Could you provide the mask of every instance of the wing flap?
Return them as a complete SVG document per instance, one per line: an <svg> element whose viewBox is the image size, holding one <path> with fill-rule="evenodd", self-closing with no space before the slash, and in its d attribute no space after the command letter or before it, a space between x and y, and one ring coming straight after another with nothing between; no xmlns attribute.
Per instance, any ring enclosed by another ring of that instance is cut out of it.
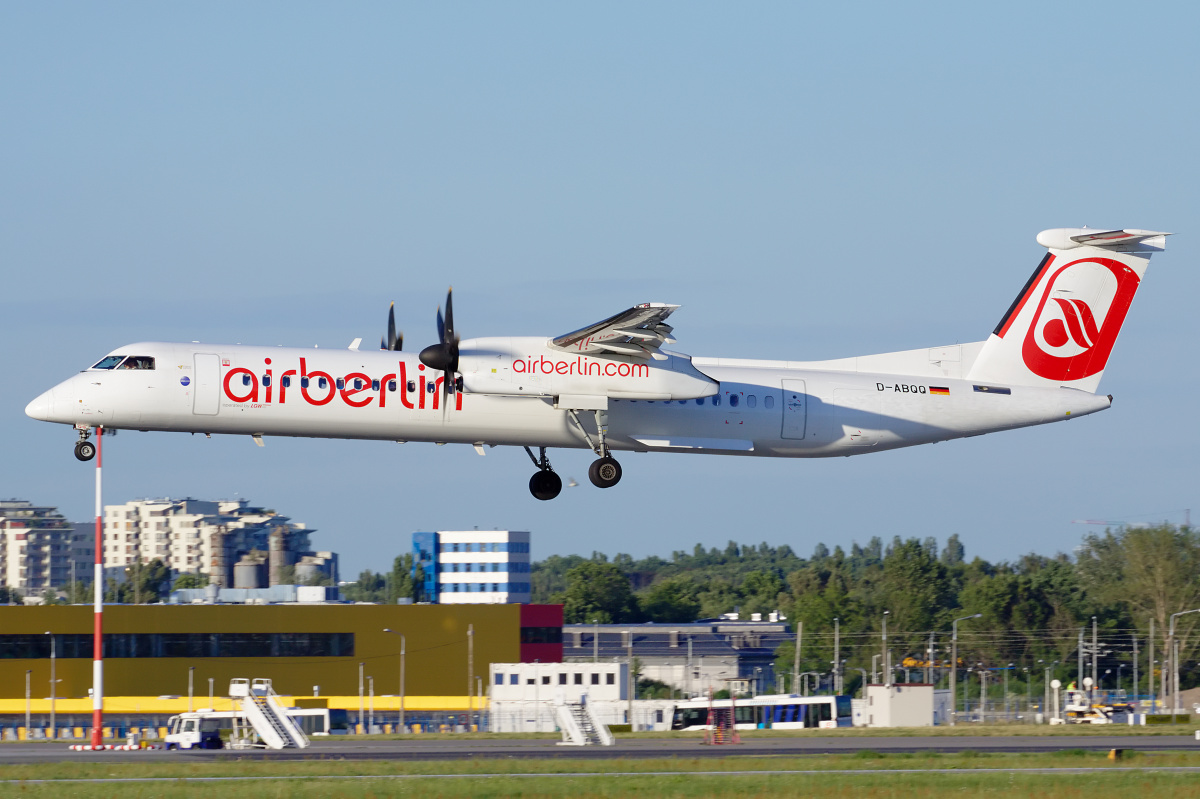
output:
<svg viewBox="0 0 1200 799"><path fill-rule="evenodd" d="M593 355L615 354L636 358L661 360L666 358L657 349L665 343L675 343L670 334L674 329L663 321L681 306L658 303L645 303L628 309L607 319L553 339L550 344L555 348Z"/></svg>

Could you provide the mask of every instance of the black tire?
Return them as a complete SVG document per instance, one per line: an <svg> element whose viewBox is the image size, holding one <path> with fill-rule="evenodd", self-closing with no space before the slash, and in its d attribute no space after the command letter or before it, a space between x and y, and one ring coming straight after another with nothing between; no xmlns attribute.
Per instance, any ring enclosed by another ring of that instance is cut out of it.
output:
<svg viewBox="0 0 1200 799"><path fill-rule="evenodd" d="M536 499L545 501L553 499L558 496L562 488L561 478L554 471L543 470L535 473L529 481L529 488L531 493Z"/></svg>
<svg viewBox="0 0 1200 799"><path fill-rule="evenodd" d="M603 457L593 462L589 468L589 478L594 485L601 488L608 488L616 485L622 477L622 470L620 464L614 459L610 457Z"/></svg>
<svg viewBox="0 0 1200 799"><path fill-rule="evenodd" d="M95 457L96 451L95 445L89 441L79 441L75 446L74 453L76 458L81 461L86 462L91 460Z"/></svg>

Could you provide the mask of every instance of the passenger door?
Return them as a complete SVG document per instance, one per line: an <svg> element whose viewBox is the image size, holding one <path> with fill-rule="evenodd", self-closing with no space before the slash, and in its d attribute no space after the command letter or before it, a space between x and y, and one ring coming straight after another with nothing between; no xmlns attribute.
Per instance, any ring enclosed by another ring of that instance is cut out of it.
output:
<svg viewBox="0 0 1200 799"><path fill-rule="evenodd" d="M782 428L781 437L785 439L804 439L806 431L807 411L807 399L804 380L790 380L786 379L782 381L783 393Z"/></svg>

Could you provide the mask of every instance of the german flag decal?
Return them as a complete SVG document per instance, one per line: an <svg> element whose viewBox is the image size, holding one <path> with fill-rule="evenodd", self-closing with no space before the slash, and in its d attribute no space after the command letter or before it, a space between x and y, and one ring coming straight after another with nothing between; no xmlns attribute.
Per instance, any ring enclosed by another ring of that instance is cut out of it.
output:
<svg viewBox="0 0 1200 799"><path fill-rule="evenodd" d="M949 395L950 392L948 387L929 386L929 393L933 395Z"/></svg>

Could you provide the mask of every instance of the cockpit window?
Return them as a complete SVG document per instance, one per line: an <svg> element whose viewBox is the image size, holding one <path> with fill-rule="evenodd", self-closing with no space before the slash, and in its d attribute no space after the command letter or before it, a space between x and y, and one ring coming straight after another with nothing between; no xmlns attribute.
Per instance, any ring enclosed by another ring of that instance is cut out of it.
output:
<svg viewBox="0 0 1200 799"><path fill-rule="evenodd" d="M113 369L123 360L124 356L118 355L109 355L93 366L92 369L105 370Z"/></svg>
<svg viewBox="0 0 1200 799"><path fill-rule="evenodd" d="M154 358L149 356L129 356L121 365L120 369L149 370L155 370L155 365Z"/></svg>

